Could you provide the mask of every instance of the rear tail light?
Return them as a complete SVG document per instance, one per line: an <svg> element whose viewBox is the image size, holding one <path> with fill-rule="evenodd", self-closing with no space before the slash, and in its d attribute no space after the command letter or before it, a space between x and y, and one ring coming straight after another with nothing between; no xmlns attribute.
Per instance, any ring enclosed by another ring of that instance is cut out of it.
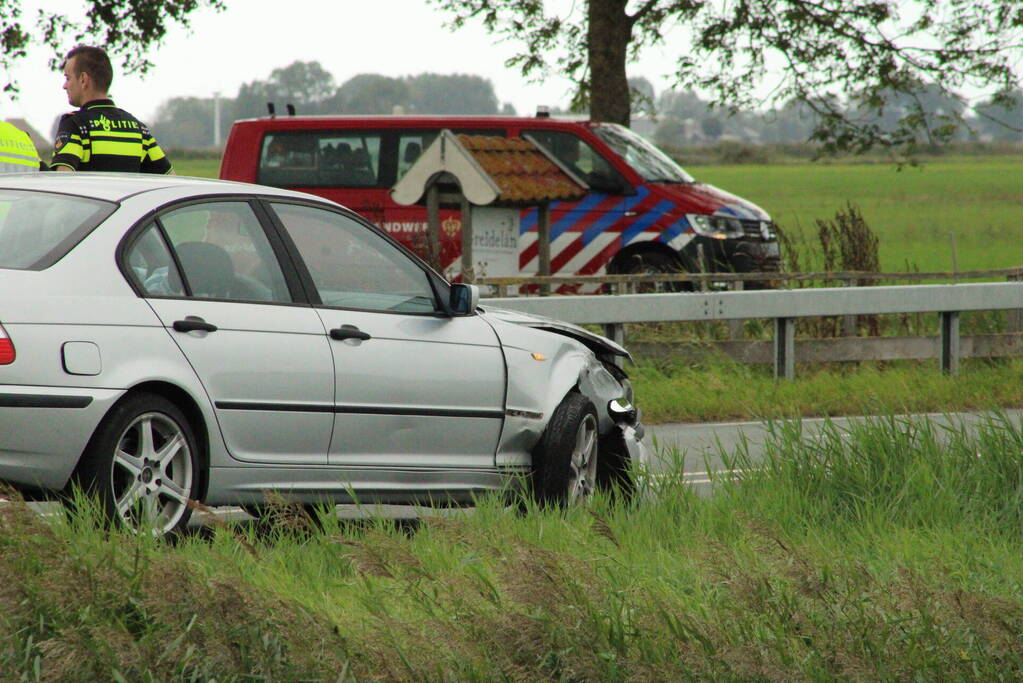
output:
<svg viewBox="0 0 1023 683"><path fill-rule="evenodd" d="M0 365L6 365L14 362L16 355L14 346L12 341L1 324L0 327Z"/></svg>

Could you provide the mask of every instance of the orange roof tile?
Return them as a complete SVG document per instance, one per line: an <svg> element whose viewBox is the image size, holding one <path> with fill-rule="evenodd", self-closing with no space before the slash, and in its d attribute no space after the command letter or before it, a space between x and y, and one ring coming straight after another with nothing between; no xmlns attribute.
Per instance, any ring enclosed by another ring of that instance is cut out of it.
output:
<svg viewBox="0 0 1023 683"><path fill-rule="evenodd" d="M499 202L524 204L558 200L570 200L582 197L587 193L546 156L531 143L523 139L461 134L457 136L460 143L476 160L483 169L499 187Z"/></svg>

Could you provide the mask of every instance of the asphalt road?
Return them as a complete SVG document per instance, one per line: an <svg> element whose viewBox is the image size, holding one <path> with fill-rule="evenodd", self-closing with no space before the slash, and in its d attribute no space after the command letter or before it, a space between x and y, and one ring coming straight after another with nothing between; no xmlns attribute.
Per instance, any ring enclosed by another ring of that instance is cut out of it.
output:
<svg viewBox="0 0 1023 683"><path fill-rule="evenodd" d="M651 456L650 471L655 475L673 465L677 457L682 456L687 479L695 484L707 484L708 471L722 469L721 454L734 452L744 438L754 461L763 456L763 446L767 436L767 427L765 422L724 422L720 423L670 423L646 426L645 442ZM972 430L987 419L987 413L955 413L951 414L924 414L900 416L904 420L930 420L937 426L962 426ZM802 421L803 433L810 439L828 422L823 418L807 418ZM840 428L848 428L852 423L864 421L863 417L830 418L830 422ZM1005 410L1006 417L1019 427L1023 418L1023 410Z"/></svg>

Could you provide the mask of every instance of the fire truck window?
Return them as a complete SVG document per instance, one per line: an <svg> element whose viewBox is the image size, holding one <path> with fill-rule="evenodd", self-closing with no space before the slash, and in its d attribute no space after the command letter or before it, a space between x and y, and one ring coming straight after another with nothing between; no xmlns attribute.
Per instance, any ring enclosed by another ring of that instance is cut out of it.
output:
<svg viewBox="0 0 1023 683"><path fill-rule="evenodd" d="M439 134L440 128L430 130L409 130L401 131L398 138L398 150L397 181L404 176L419 157L433 142ZM453 129L454 134L484 135L488 136L505 137L507 132L503 129Z"/></svg>
<svg viewBox="0 0 1023 683"><path fill-rule="evenodd" d="M380 187L381 134L376 132L358 131L288 131L265 136L261 152L258 182L278 187L354 187L363 188Z"/></svg>
<svg viewBox="0 0 1023 683"><path fill-rule="evenodd" d="M527 131L529 136L542 145L578 177L590 184L592 189L599 192L607 188L618 188L627 187L627 182L612 166L608 161L586 142L575 135L567 132L546 130Z"/></svg>
<svg viewBox="0 0 1023 683"><path fill-rule="evenodd" d="M436 129L427 131L404 132L399 136L398 147L398 162L397 179L401 179L408 171L422 153L433 141L439 133Z"/></svg>

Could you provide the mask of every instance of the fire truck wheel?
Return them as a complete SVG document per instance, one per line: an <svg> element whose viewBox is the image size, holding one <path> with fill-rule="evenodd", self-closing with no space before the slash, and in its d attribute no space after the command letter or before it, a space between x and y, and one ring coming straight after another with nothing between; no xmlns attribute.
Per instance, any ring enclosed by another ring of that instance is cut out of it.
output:
<svg viewBox="0 0 1023 683"><path fill-rule="evenodd" d="M613 273L624 274L645 274L682 273L686 271L681 262L670 255L663 252L650 250L637 252L621 259L616 259L613 268ZM636 293L693 291L693 285L689 282L645 282L637 284Z"/></svg>

